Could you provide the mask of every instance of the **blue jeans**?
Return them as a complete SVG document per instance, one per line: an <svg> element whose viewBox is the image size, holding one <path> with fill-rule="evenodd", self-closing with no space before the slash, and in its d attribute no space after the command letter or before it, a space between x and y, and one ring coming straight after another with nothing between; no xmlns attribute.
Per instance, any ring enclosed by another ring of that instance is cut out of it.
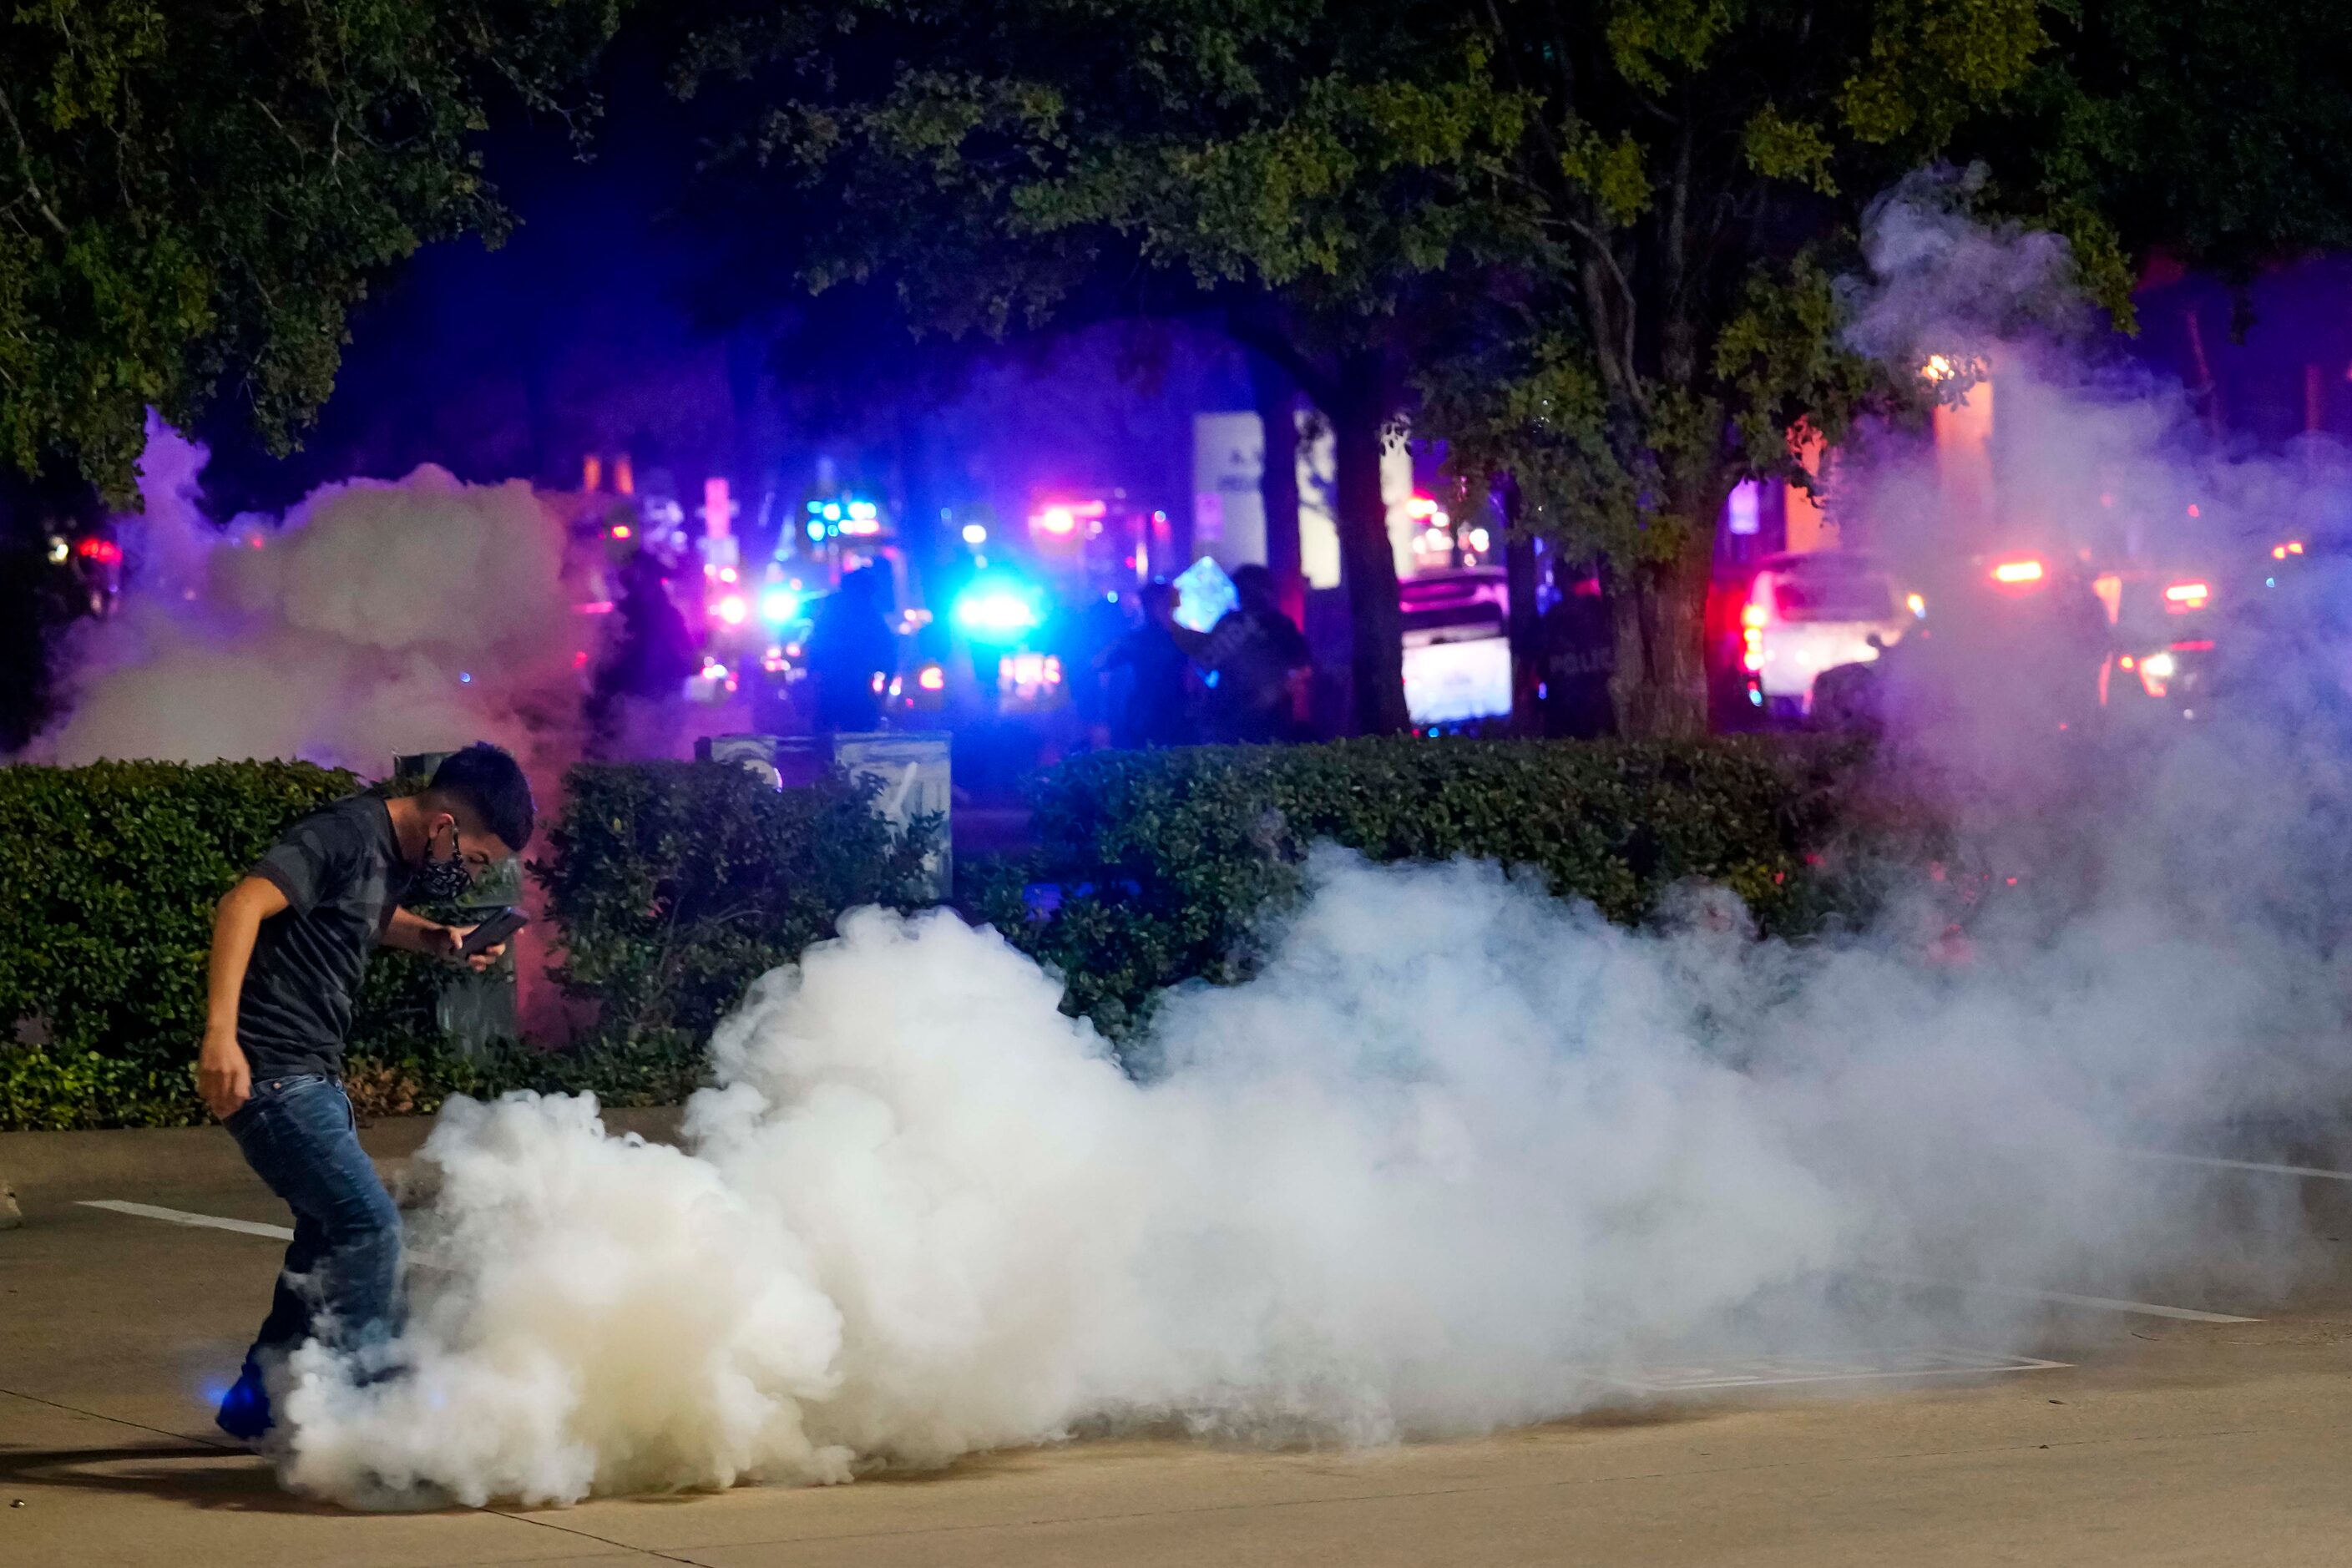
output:
<svg viewBox="0 0 2352 1568"><path fill-rule="evenodd" d="M314 1338L336 1350L355 1351L383 1341L397 1331L401 1223L397 1210L360 1143L351 1103L339 1082L316 1073L257 1079L248 1101L225 1121L254 1172L292 1209L296 1224L270 1310L217 1416L221 1426L240 1437L257 1437L273 1424L265 1382L266 1373L303 1343Z"/></svg>

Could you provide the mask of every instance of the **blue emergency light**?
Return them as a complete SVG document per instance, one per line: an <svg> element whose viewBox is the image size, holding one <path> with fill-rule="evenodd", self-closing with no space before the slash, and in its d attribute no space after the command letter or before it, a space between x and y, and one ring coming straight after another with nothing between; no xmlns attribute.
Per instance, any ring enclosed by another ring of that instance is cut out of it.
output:
<svg viewBox="0 0 2352 1568"><path fill-rule="evenodd" d="M952 611L955 623L976 640L999 643L1017 641L1042 625L1045 617L1042 594L1032 584L1006 574L991 574L974 579L955 599Z"/></svg>

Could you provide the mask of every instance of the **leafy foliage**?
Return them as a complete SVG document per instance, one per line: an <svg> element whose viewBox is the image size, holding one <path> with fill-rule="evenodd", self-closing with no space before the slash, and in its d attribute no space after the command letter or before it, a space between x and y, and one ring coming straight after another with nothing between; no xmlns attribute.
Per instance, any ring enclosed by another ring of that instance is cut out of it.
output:
<svg viewBox="0 0 2352 1568"><path fill-rule="evenodd" d="M360 787L354 775L299 763L106 763L71 770L30 766L0 767L0 1126L185 1123L202 1119L191 1076L205 1018L205 967L215 901L294 817ZM433 1029L432 982L421 961L394 952L372 963L352 1047L358 1055L411 1049Z"/></svg>
<svg viewBox="0 0 2352 1568"><path fill-rule="evenodd" d="M566 987L600 1006L600 1036L620 1046L700 1041L757 977L834 933L834 920L846 907L876 903L911 908L923 883L929 832L899 836L870 808L872 792L838 782L783 792L764 787L744 769L720 764L583 765L570 774L564 808L550 837L553 858L534 867L563 932L568 957L558 976Z"/></svg>
<svg viewBox="0 0 2352 1568"><path fill-rule="evenodd" d="M1297 895L1307 847L1334 842L1380 862L1475 857L1525 869L1559 896L1587 899L1613 921L1643 921L1675 885L1701 879L1738 893L1768 933L1815 931L1864 905L1866 855L1834 856L1859 756L1847 747L1747 740L1692 743L1374 740L1295 748L1205 748L1147 753L1094 753L1065 763L1040 782L1036 802L1040 855L1029 876L1058 890L1048 910L1032 910L1010 881L982 891L981 911L1066 980L1066 1007L1127 1036L1159 990L1194 978L1225 982L1245 975L1255 960L1252 939L1264 913Z"/></svg>
<svg viewBox="0 0 2352 1568"><path fill-rule="evenodd" d="M2341 151L2352 139L2352 82L2334 61L2352 51L2352 11L2329 0L2289 0L2254 6L2242 0L2108 0L2095 6L2048 8L2055 47L2038 68L2027 99L2032 112L2010 127L2008 167L2032 170L2015 178L2055 230L2069 236L2103 295L2130 277L2125 259L2153 246L2242 279L2258 265L2309 248L2352 245L2352 171Z"/></svg>
<svg viewBox="0 0 2352 1568"><path fill-rule="evenodd" d="M1799 422L1832 439L1858 410L1910 396L1839 345L1826 281L1850 251L1861 202L1917 161L1948 151L1971 117L2007 107L2048 43L2034 0L1775 6L1708 0L1503 0L1488 5L1000 0L977 5L866 0L822 13L795 7L707 36L688 81L749 81L756 105L741 150L786 172L817 213L803 274L814 287L887 275L915 321L958 332L1043 321L1105 277L1172 275L1198 300L1255 296L1266 306L1228 305L1238 334L1277 357L1344 432L1352 401L1393 419L1414 391L1413 432L1444 440L1469 490L1508 474L1519 502L1516 522L1610 557L1633 596L1696 593L1723 495L1743 476L1801 474L1788 437ZM1630 616L1626 631L1676 644L1618 664L1689 699L1652 704L1656 729L1696 721L1697 616ZM1395 630L1360 614L1358 642ZM1309 350L1339 343L1338 370ZM1379 573L1370 550L1349 566Z"/></svg>
<svg viewBox="0 0 2352 1568"><path fill-rule="evenodd" d="M993 333L1046 320L1109 265L1169 268L1205 289L1228 282L1303 288L1316 303L1375 312L1397 287L1485 232L1486 217L1447 172L1507 149L1519 136L1517 99L1492 93L1474 60L1478 35L1454 7L1417 1L1370 8L1310 0L1092 0L1081 5L862 0L838 8L751 7L737 24L706 33L685 64L685 89L740 95L744 129L734 151L814 195L802 274L814 288L887 274L919 326Z"/></svg>
<svg viewBox="0 0 2352 1568"><path fill-rule="evenodd" d="M1620 717L1638 731L1691 732L1702 715L1697 605L1723 498L1748 477L1808 483L1791 437L1836 439L1859 414L1917 414L1930 391L1845 349L1828 281L1853 268L1865 203L1922 163L1984 163L1983 209L2064 234L2092 297L2127 321L2132 254L2158 242L2240 267L2287 246L2347 237L2344 145L2352 102L2324 41L2352 42L2344 7L2292 0L2284 15L2238 1L1842 0L1801 5L1717 0L1494 0L1486 5L1324 0L856 0L826 6L754 6L702 37L683 71L689 90L740 94L737 168L765 168L810 216L797 262L805 283L886 285L920 327L1000 334L1084 309L1223 307L1238 337L1279 362L1345 433L1356 401L1443 443L1471 497L1507 478L1514 524L1609 560L1620 576ZM1394 633L1359 605L1358 644ZM1381 570L1370 551L1348 558L1350 576Z"/></svg>
<svg viewBox="0 0 2352 1568"><path fill-rule="evenodd" d="M685 1038L623 1045L597 1038L562 1049L542 1049L520 1042L495 1042L484 1055L465 1055L435 1039L396 1050L373 1049L346 1058L344 1085L362 1120L436 1113L453 1094L485 1099L519 1089L545 1093L593 1093L604 1106L677 1105L709 1080L707 1041Z"/></svg>
<svg viewBox="0 0 2352 1568"><path fill-rule="evenodd" d="M1473 491L1503 476L1512 480L1517 524L1611 562L1633 597L1686 592L1704 579L1720 504L1733 484L1751 477L1807 482L1793 433L1837 440L1858 415L1914 412L1925 392L1845 349L1831 281L1853 264L1862 205L1909 166L1961 151L1970 125L2012 112L2049 40L2035 0L1965 0L1932 5L1738 5L1655 0L1582 10L1524 0L1493 8L1498 74L1533 100L1515 168L1537 244L1516 258L1484 330L1422 367L1423 428L1445 438L1457 470ZM1696 663L1621 647L1620 667L1689 673ZM1695 621L1643 616L1639 624L1696 629Z"/></svg>
<svg viewBox="0 0 2352 1568"><path fill-rule="evenodd" d="M150 405L183 426L223 386L234 391L272 448L283 450L332 387L347 315L374 273L431 240L474 229L496 239L506 220L469 145L497 95L552 110L617 24L620 0L28 0L0 17L0 460L34 472L61 456L118 497L129 493Z"/></svg>
<svg viewBox="0 0 2352 1568"><path fill-rule="evenodd" d="M974 879L966 902L1065 976L1068 1007L1129 1035L1160 989L1190 979L1245 975L1261 916L1297 894L1305 847L1333 840L1381 860L1478 855L1524 868L1622 921L1645 919L1675 883L1699 878L1738 892L1769 931L1815 931L1867 903L1873 858L1903 836L1853 788L1854 755L1837 747L1742 742L1696 745L1361 742L1325 747L1095 754L1066 764L1039 786L1040 864ZM430 1114L450 1094L591 1090L612 1104L674 1103L705 1079L709 1030L756 977L833 934L839 911L862 903L911 904L929 831L899 838L845 783L779 793L725 765L644 764L577 769L541 877L570 955L561 978L601 1014L585 1044L554 1052L511 1042L467 1058L438 1036L430 966L398 952L373 962L346 1061L346 1083L362 1115ZM291 818L358 785L352 776L294 763L106 763L84 769L0 768L0 923L27 936L0 948L0 1128L185 1124L205 1120L191 1082L214 903ZM1042 917L1024 900L1025 883L1058 883L1059 906Z"/></svg>
<svg viewBox="0 0 2352 1568"><path fill-rule="evenodd" d="M778 794L735 768L657 764L579 770L548 863L537 868L571 948L564 982L604 1005L600 1028L580 1047L550 1052L510 1042L475 1058L456 1052L438 1031L436 975L428 961L393 950L371 961L346 1057L346 1082L362 1115L430 1113L451 1093L493 1094L518 1088L592 1091L614 1104L674 1103L702 1080L709 1028L756 976L832 933L834 917L851 904L905 901L921 869L923 839L900 840L845 784ZM193 1068L205 1021L206 961L216 900L297 816L360 787L355 776L299 763L107 763L75 769L0 767L0 1128L198 1124L206 1115L194 1093Z"/></svg>

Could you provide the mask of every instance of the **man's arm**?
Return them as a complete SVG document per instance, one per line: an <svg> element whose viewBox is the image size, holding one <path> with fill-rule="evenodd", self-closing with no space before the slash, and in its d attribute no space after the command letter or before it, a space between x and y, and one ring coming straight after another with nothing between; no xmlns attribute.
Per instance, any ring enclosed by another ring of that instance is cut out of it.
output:
<svg viewBox="0 0 2352 1568"><path fill-rule="evenodd" d="M251 1069L236 1034L238 1006L244 982L261 921L289 908L287 894L267 878L247 876L219 901L210 957L207 1026L200 1052L197 1085L200 1097L217 1118L226 1120L250 1097Z"/></svg>
<svg viewBox="0 0 2352 1568"><path fill-rule="evenodd" d="M1187 656L1196 661L1206 661L1211 654L1213 640L1211 635L1177 624L1170 626L1168 629L1171 638Z"/></svg>
<svg viewBox="0 0 2352 1568"><path fill-rule="evenodd" d="M448 926L425 919L406 908L395 908L380 944L432 956L449 956L456 949Z"/></svg>

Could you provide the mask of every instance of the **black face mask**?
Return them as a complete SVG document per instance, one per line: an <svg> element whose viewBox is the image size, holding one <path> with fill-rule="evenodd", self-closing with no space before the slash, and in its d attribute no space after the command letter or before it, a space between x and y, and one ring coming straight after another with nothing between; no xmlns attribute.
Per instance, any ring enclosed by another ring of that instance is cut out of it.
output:
<svg viewBox="0 0 2352 1568"><path fill-rule="evenodd" d="M428 846L425 861L415 875L412 889L415 896L426 902L446 902L463 896L472 886L474 876L463 858L457 835L453 826L451 852L446 859L434 859Z"/></svg>

